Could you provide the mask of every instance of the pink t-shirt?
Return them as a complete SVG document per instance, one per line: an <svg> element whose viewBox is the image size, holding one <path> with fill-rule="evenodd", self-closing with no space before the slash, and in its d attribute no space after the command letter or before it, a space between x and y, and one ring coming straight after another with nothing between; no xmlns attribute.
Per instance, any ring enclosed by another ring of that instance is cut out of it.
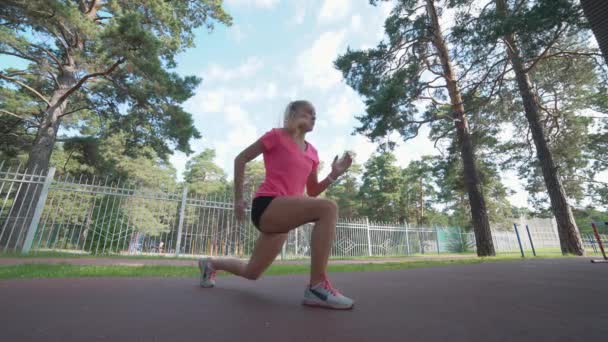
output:
<svg viewBox="0 0 608 342"><path fill-rule="evenodd" d="M264 134L261 138L264 148L263 155L266 173L264 181L259 188L254 197L267 196L292 196L304 194L305 187L309 176L318 166L319 162L317 151L310 143L306 142L306 150L302 151L295 141L283 129L275 128Z"/></svg>

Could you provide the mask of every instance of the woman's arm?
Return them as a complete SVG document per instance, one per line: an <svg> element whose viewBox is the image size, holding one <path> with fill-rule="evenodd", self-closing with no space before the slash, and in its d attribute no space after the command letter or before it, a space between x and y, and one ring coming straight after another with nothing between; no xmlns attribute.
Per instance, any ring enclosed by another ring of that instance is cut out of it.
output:
<svg viewBox="0 0 608 342"><path fill-rule="evenodd" d="M307 194L312 197L316 197L325 191L337 178L337 176L332 176L332 174L328 175L325 179L320 182L318 180L318 176L316 168L309 176L307 182Z"/></svg>
<svg viewBox="0 0 608 342"><path fill-rule="evenodd" d="M263 153L264 149L264 146L260 139L259 139L236 156L234 163L234 195L236 215L238 219L243 219L245 214L245 205L243 202L243 188L245 168L247 163Z"/></svg>
<svg viewBox="0 0 608 342"><path fill-rule="evenodd" d="M317 169L313 170L309 176L307 182L307 191L308 195L312 197L316 197L328 188L330 184L334 182L340 176L345 173L352 164L352 157L347 152L342 159L338 160L338 156L335 157L332 165L332 169L330 173L323 181L319 182L318 180Z"/></svg>

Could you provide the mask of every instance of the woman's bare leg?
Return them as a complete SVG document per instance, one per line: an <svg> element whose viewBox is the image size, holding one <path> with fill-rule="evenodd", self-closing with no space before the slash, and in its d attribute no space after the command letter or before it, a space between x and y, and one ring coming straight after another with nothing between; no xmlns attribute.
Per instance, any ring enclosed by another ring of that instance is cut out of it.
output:
<svg viewBox="0 0 608 342"><path fill-rule="evenodd" d="M335 236L335 229L338 212L336 204L329 200L301 196L299 197L277 197L272 201L264 212L260 220L260 227L262 232L256 243L251 259L247 263L233 258L220 258L211 260L211 264L214 269L226 271L246 278L255 280L265 271L274 260L280 251L289 231L309 222L316 222L312 233L311 246L311 265L310 284L314 285L324 280L325 274L333 240Z"/></svg>
<svg viewBox="0 0 608 342"><path fill-rule="evenodd" d="M325 199L305 197L301 197L279 197L274 199L270 204L262 216L260 222L261 229L266 232L273 233L283 233L310 222L316 222L312 232L311 245L311 269L310 280L311 286L320 282L324 279L332 244L335 237L335 230L338 212L335 202Z"/></svg>
<svg viewBox="0 0 608 342"><path fill-rule="evenodd" d="M258 279L261 275L272 263L280 251L287 237L287 233L270 234L266 233L261 233L257 240L251 257L248 262L244 262L238 259L232 258L220 258L211 260L212 269L224 271L252 280Z"/></svg>

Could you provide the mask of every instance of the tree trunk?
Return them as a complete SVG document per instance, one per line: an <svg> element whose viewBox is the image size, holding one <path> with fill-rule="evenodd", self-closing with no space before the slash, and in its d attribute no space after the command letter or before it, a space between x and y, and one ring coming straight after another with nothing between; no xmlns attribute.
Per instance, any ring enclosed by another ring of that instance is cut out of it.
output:
<svg viewBox="0 0 608 342"><path fill-rule="evenodd" d="M540 119L539 102L532 89L531 81L523 60L514 34L507 34L504 38L507 43L507 52L515 74L520 94L523 101L525 115L529 125L537 152L537 157L542 169L543 176L550 200L552 210L557 222L561 248L563 254L571 253L577 255L585 255L579 231L577 227L561 181L559 175L558 168L555 164L551 151L548 146ZM497 0L496 3L499 13L506 17L507 8L504 0Z"/></svg>
<svg viewBox="0 0 608 342"><path fill-rule="evenodd" d="M423 222L424 214L424 195L422 178L421 176L419 179L419 185L420 189L419 196L419 218L418 222L419 226L421 226Z"/></svg>
<svg viewBox="0 0 608 342"><path fill-rule="evenodd" d="M608 19L608 2L604 1L590 0L581 0L581 4L585 14L591 26L592 30L604 57L605 62L608 63Z"/></svg>
<svg viewBox="0 0 608 342"><path fill-rule="evenodd" d="M32 170L35 168L44 170L48 169L50 161L50 157L53 150L56 139L58 129L61 121L60 116L64 111L66 104L64 100L64 104L58 105L54 104L46 110L43 121L39 128L30 153L27 164L27 169ZM61 96L57 94L62 90L57 90L53 96L53 100Z"/></svg>
<svg viewBox="0 0 608 342"><path fill-rule="evenodd" d="M29 174L45 175L49 167L50 157L56 140L57 132L60 126L61 116L64 112L67 104L67 100L59 103L60 98L76 83L74 74L68 66L58 80L59 87L54 92L51 98L50 103L44 113L44 117L36 135L26 166L26 173ZM14 202L11 213L4 225L5 230L10 233L3 234L0 242L0 246L16 251L20 249L25 239L26 233L32 221L34 210L42 188L42 184L31 184L28 189L27 183L24 183Z"/></svg>
<svg viewBox="0 0 608 342"><path fill-rule="evenodd" d="M491 231L484 198L478 173L475 162L474 149L468 126L461 94L452 66L446 43L442 35L436 10L433 0L426 0L427 6L427 12L431 20L431 24L432 42L439 55L440 60L443 67L444 78L446 82L452 107L454 121L464 169L463 177L471 208L472 223L476 239L477 249L478 256L495 256L495 249L493 243Z"/></svg>

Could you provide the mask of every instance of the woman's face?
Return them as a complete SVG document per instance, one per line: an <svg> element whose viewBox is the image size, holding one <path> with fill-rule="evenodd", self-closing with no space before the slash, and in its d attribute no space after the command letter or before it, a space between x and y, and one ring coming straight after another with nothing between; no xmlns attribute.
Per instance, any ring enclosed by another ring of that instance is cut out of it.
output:
<svg viewBox="0 0 608 342"><path fill-rule="evenodd" d="M293 117L290 121L292 122L293 127L296 127L306 132L312 131L314 127L316 119L316 112L314 108L311 104L305 104L300 106L296 109Z"/></svg>

